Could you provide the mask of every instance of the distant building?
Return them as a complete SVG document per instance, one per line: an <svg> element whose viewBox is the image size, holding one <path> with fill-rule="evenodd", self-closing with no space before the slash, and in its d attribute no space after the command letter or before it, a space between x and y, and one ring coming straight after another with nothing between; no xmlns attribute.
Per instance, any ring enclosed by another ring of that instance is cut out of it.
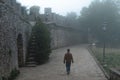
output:
<svg viewBox="0 0 120 80"><path fill-rule="evenodd" d="M51 8L45 8L44 10L45 20L46 22L50 22L52 19L52 12Z"/></svg>
<svg viewBox="0 0 120 80"><path fill-rule="evenodd" d="M30 20L33 21L37 18L40 17L40 7L38 6L32 6L30 9Z"/></svg>

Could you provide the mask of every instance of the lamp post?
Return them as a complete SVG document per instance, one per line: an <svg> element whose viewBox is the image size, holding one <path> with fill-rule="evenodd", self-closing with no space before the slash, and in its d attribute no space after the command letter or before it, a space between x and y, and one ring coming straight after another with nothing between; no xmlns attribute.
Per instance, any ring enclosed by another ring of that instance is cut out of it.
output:
<svg viewBox="0 0 120 80"><path fill-rule="evenodd" d="M105 34L106 30L106 23L104 23L103 26L104 35L103 42L103 65L105 65L105 51L106 45L106 41L105 36L106 38Z"/></svg>

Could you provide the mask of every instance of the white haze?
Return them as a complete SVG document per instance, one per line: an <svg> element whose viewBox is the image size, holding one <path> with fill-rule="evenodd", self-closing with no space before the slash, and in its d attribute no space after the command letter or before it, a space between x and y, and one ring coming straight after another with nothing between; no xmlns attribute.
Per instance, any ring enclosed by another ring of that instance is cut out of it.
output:
<svg viewBox="0 0 120 80"><path fill-rule="evenodd" d="M19 2L23 5L21 6L26 6L28 8L35 5L40 6L40 13L43 13L44 12L44 8L47 7L51 7L52 8L52 12L59 13L57 14L65 15L69 12L75 12L79 15L80 14L80 10L84 7L88 7L89 5L93 0L17 0L17 2Z"/></svg>

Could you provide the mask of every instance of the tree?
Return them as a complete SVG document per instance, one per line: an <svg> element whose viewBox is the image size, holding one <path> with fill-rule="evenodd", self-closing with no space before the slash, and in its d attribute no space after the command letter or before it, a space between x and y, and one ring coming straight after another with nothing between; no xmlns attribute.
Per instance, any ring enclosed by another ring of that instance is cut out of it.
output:
<svg viewBox="0 0 120 80"><path fill-rule="evenodd" d="M50 43L50 33L46 25L44 24L39 20L39 22L38 20L33 28L32 33L32 34L35 38L34 42L35 40L35 60L38 64L42 64L46 62L49 58L50 52L51 52ZM32 41L31 39L30 41Z"/></svg>
<svg viewBox="0 0 120 80"><path fill-rule="evenodd" d="M104 38L109 42L110 40L114 41L111 39L114 39L117 34L117 32L116 32L118 29L118 21L117 23L118 17L118 8L114 1L112 0L105 0L99 1L101 0L97 0L93 2L92 2L90 6L87 8L83 8L81 12L81 17L80 15L79 20L83 30L87 33L88 33L88 29L89 29L91 33L95 38L101 42L105 39ZM104 27L102 26L106 26L106 29L105 34L102 28Z"/></svg>
<svg viewBox="0 0 120 80"><path fill-rule="evenodd" d="M66 18L66 26L74 28L77 27L77 14L74 12L69 12L71 13L67 13Z"/></svg>

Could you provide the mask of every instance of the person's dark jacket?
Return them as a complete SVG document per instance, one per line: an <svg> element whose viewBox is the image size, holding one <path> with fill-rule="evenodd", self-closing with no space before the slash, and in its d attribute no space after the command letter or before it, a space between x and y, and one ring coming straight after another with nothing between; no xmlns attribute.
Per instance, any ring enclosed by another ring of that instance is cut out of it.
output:
<svg viewBox="0 0 120 80"><path fill-rule="evenodd" d="M64 63L71 63L72 62L73 64L73 57L71 53L66 53L64 57Z"/></svg>

